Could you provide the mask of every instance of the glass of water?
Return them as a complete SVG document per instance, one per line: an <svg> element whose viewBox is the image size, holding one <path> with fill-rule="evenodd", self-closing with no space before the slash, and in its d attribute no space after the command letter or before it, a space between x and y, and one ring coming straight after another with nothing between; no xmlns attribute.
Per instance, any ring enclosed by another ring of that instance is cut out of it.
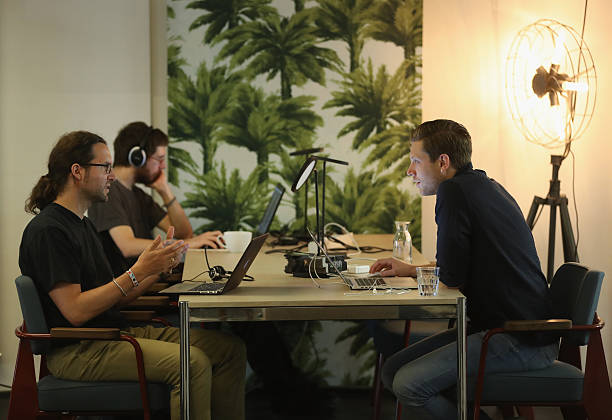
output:
<svg viewBox="0 0 612 420"><path fill-rule="evenodd" d="M439 283L439 267L416 267L417 277L417 281L419 293L422 296L437 296Z"/></svg>

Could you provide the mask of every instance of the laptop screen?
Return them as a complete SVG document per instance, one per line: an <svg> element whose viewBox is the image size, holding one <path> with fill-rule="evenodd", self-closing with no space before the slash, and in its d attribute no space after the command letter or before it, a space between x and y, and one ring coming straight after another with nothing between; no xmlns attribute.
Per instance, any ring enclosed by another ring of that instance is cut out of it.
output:
<svg viewBox="0 0 612 420"><path fill-rule="evenodd" d="M285 190L285 189L281 184L277 184L274 189L270 201L258 226L255 234L260 235L268 232Z"/></svg>

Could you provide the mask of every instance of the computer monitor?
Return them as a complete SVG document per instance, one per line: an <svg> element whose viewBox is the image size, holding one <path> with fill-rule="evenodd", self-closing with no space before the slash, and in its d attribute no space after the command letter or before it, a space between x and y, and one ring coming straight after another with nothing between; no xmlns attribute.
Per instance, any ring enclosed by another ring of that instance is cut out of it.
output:
<svg viewBox="0 0 612 420"><path fill-rule="evenodd" d="M285 189L281 184L277 184L274 188L270 201L259 224L255 233L256 236L258 236L268 232L285 190Z"/></svg>

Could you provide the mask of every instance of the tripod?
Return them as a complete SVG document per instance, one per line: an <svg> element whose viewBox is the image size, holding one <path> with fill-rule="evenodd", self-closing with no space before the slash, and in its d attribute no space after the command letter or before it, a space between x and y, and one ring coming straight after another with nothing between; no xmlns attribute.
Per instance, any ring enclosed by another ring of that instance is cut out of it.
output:
<svg viewBox="0 0 612 420"><path fill-rule="evenodd" d="M526 220L529 227L532 231L536 221L536 215L540 207L546 205L550 206L550 215L547 262L547 279L549 283L552 280L554 268L554 255L556 223L556 212L558 207L560 213L562 238L564 257L564 262L578 262L577 246L574 237L568 210L568 198L564 195L560 194L560 181L558 178L558 173L564 156L558 155L551 155L552 173L552 178L550 181L550 188L546 198L535 196L532 203Z"/></svg>

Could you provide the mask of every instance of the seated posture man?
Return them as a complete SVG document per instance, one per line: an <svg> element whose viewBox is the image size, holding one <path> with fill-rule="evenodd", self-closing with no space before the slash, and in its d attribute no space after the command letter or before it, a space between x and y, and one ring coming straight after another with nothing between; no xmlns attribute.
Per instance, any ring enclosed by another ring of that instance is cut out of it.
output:
<svg viewBox="0 0 612 420"><path fill-rule="evenodd" d="M469 318L467 345L467 361L468 377L476 376L482 339L488 329L499 327L507 320L549 319L552 315L552 305L546 281L542 273L533 238L517 203L503 187L480 170L473 170L471 162L471 139L467 130L460 124L447 120L436 120L422 123L413 134L410 155L411 163L407 173L413 180L422 195L436 195L435 217L438 226L437 241L437 264L440 269L440 281L447 286L459 288L467 298L467 314ZM448 419L456 417L456 403L443 392L456 385L456 330L447 330L425 339L397 353L388 360L383 369L383 381L406 407L411 419ZM558 337L499 334L490 339L486 368L488 372L517 371L544 368L555 360L558 350ZM372 265L371 272L381 271L382 276L416 276L416 267L393 259L382 259Z"/></svg>
<svg viewBox="0 0 612 420"><path fill-rule="evenodd" d="M112 182L107 201L93 204L89 210L88 216L97 228L114 275L118 275L135 262L137 257L152 243L152 231L156 226L165 231L171 225L175 227L175 237L184 240L192 248L200 248L206 246L217 248L216 238L221 235L220 231L205 232L194 237L191 225L183 209L170 188L165 173L168 138L163 132L142 122L133 122L124 127L119 133L114 143L115 173L118 182ZM150 187L158 192L164 203L165 211L150 196L134 184L141 183Z"/></svg>
<svg viewBox="0 0 612 420"><path fill-rule="evenodd" d="M209 232L193 237L191 225L182 208L171 191L165 175L165 158L169 139L165 133L142 122L132 122L121 129L114 142L115 172L118 182L111 183L108 201L93 204L90 208L88 214L98 231L115 276L123 273L152 242L152 229L156 226L166 230L171 223L176 229L175 236L183 238L190 247L217 246L216 238L221 232ZM269 322L247 323L231 323L232 331L243 339L247 346L249 363L268 391L275 396L295 388L295 378L298 373L292 363L290 354L274 324ZM147 194L134 184L140 183L150 186L158 192L164 201L167 213Z"/></svg>
<svg viewBox="0 0 612 420"><path fill-rule="evenodd" d="M133 327L126 324L117 307L138 297L158 279L160 272L166 272L175 265L186 246L182 240L163 248L159 236L149 244L131 267L119 276L114 277L92 222L83 215L93 202L106 201L111 183L114 179L111 156L104 140L95 134L78 130L62 136L50 154L47 174L40 178L26 203L26 211L36 214L24 231L20 248L19 263L22 273L31 277L37 286L49 328L75 326L120 328L137 339L143 351L146 376L149 381L168 383L171 387L171 418L178 419L180 415L180 368L179 333L178 328ZM244 419L244 382L246 359L244 346L239 339L217 331L195 330L191 332L191 415L198 419ZM133 349L127 342L95 341L84 340L77 343L54 343L48 358L48 369L57 377L75 380L138 380ZM167 236L172 237L173 230L170 226Z"/></svg>

